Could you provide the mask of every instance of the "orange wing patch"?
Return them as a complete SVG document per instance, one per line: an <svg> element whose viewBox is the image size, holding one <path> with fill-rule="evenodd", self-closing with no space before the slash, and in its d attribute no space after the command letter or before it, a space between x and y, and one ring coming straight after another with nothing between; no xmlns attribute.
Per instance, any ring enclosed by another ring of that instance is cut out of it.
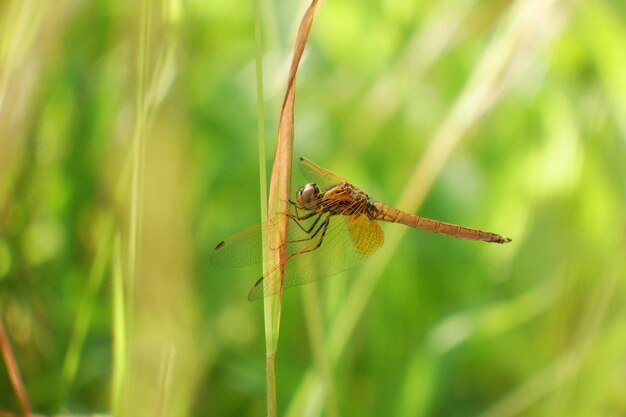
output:
<svg viewBox="0 0 626 417"><path fill-rule="evenodd" d="M346 223L354 246L362 255L369 255L371 254L381 247L384 242L384 233L380 225L376 221L370 220L366 215L363 214L359 215L346 217Z"/></svg>

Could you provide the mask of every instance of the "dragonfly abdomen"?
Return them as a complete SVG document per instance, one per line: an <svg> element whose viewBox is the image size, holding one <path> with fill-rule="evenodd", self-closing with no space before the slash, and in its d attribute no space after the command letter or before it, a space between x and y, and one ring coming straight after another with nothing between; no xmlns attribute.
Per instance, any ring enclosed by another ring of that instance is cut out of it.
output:
<svg viewBox="0 0 626 417"><path fill-rule="evenodd" d="M407 213L389 206L383 203L373 203L378 211L377 219L397 223L403 224L407 226L450 237L471 240L477 240L495 243L506 243L512 240L492 232L485 232L478 229L470 228L458 225L430 219Z"/></svg>

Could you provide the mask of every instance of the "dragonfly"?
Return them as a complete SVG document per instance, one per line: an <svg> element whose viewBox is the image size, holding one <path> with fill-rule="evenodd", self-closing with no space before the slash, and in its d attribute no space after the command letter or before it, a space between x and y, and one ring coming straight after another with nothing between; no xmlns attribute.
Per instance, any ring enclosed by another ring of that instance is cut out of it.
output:
<svg viewBox="0 0 626 417"><path fill-rule="evenodd" d="M282 285L276 285L271 280L277 266L267 271L258 279L248 295L250 301L270 296L288 288L316 281L356 267L372 256L384 244L384 234L380 222L396 223L448 237L502 244L512 242L510 238L494 233L426 218L405 212L384 203L371 200L367 193L330 171L301 156L299 163L301 170L309 182L298 190L294 201L289 200L287 238L284 244L286 253ZM265 260L262 248L264 234L272 225L267 222L250 228L220 242L212 252L210 262L214 267L226 268L257 264Z"/></svg>

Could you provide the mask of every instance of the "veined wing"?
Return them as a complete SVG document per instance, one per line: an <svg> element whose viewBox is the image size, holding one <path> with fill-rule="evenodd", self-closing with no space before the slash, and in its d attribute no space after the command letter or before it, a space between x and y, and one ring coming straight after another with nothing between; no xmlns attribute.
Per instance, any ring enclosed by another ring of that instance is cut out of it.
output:
<svg viewBox="0 0 626 417"><path fill-rule="evenodd" d="M326 190L344 182L346 182L344 179L304 157L300 157L300 168L305 177L310 181L317 184L322 190Z"/></svg>
<svg viewBox="0 0 626 417"><path fill-rule="evenodd" d="M379 224L364 215L350 216L335 215L328 218L329 224L322 239L323 230L286 257L282 290L295 286L310 283L336 274L358 266L373 254L384 243L384 234ZM277 274L270 270L259 280L249 293L249 300L259 299L279 292L281 288L275 281ZM321 238L321 246L315 248L319 243Z"/></svg>
<svg viewBox="0 0 626 417"><path fill-rule="evenodd" d="M212 266L220 268L227 268L251 265L259 263L263 260L262 245L263 234L268 228L268 224L264 223L251 227L236 234L220 242L211 253L210 258L210 262Z"/></svg>
<svg viewBox="0 0 626 417"><path fill-rule="evenodd" d="M210 262L213 267L222 268L232 268L256 264L266 260L266 254L263 253L263 235L269 232L270 226L270 221L251 227L229 237L218 244L210 255ZM289 219L287 242L287 256L306 248L310 241L310 233L313 233L315 229L308 233L304 230L310 228L319 216L315 216L307 220L297 222L292 218ZM290 210L294 216L295 211L292 206ZM318 228L321 221L321 217L317 224Z"/></svg>

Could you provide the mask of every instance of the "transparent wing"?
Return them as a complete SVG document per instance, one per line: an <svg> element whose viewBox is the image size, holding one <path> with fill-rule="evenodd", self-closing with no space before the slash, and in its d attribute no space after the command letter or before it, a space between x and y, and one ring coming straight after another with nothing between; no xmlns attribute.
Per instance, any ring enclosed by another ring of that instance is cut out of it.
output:
<svg viewBox="0 0 626 417"><path fill-rule="evenodd" d="M301 243L297 248L290 248L285 265L282 290L295 286L305 284L325 278L355 267L363 262L377 250L384 243L384 234L379 224L364 215L356 216L348 216L337 215L328 217L329 222L322 239L323 230L311 238L313 231L309 235L310 239ZM271 270L265 273L252 289L249 294L249 301L269 296L280 291L280 286L273 281L277 275ZM317 247L321 240L321 245Z"/></svg>
<svg viewBox="0 0 626 417"><path fill-rule="evenodd" d="M347 181L330 171L318 165L306 158L302 157L300 159L300 167L303 174L308 180L318 185L322 190L326 190Z"/></svg>
<svg viewBox="0 0 626 417"><path fill-rule="evenodd" d="M210 256L210 262L213 267L226 268L244 266L259 263L263 260L262 245L263 232L268 229L268 224L260 224L247 229L224 240L217 245Z"/></svg>
<svg viewBox="0 0 626 417"><path fill-rule="evenodd" d="M263 244L263 234L269 231L270 226L269 221L246 229L224 240L217 245L210 256L210 262L213 267L222 268L233 268L261 263L266 257L262 250ZM310 235L304 229L310 228L313 224L320 216L314 216L307 220L297 221L293 219L289 220L287 241L293 243L287 243L287 253L288 255L297 251L306 245ZM292 206L290 214L295 215L295 211ZM300 215L307 214L301 212Z"/></svg>

